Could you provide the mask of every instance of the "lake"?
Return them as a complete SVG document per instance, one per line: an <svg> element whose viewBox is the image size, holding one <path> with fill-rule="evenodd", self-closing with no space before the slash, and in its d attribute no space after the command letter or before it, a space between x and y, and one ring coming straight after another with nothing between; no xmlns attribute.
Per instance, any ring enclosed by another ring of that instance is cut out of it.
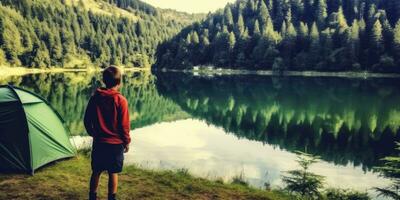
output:
<svg viewBox="0 0 400 200"><path fill-rule="evenodd" d="M367 79L302 77L283 77L248 75L220 76L198 76L180 73L160 73L154 76L149 72L128 72L124 77L124 83L121 93L126 96L129 102L132 121L132 149L126 156L127 163L134 163L145 168L160 169L187 169L195 175L213 179L222 178L227 181L242 173L248 182L257 187L263 187L267 183L273 187L282 187L281 176L286 171L298 168L294 151L304 151L320 156L322 161L311 168L313 172L327 177L326 184L333 187L353 188L359 190L371 192L372 187L381 187L388 184L388 180L381 178L372 170L374 166L381 164L380 159L386 156L395 154L395 141L400 141L400 88L399 79L391 78L371 78ZM87 140L82 120L89 97L100 84L100 74L71 72L67 73L48 73L19 76L11 76L0 80L0 84L12 84L40 94L61 114L75 138L78 143Z"/></svg>

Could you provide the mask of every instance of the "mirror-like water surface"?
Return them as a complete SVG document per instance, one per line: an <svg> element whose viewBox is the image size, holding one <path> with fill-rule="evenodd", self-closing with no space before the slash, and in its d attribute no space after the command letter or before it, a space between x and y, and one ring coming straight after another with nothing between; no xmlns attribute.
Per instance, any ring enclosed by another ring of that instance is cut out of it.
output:
<svg viewBox="0 0 400 200"><path fill-rule="evenodd" d="M379 158L394 154L395 142L400 140L400 87L397 79L365 79L292 77L243 76L198 77L176 73L171 74L163 73L156 76L146 73L128 73L124 78L124 86L121 92L129 99L132 121L133 150L127 156L127 161L151 168L186 168L194 174L211 178L221 177L227 180L242 173L251 184L262 187L266 182L278 187L282 185L280 177L282 172L296 168L294 150L306 151L321 156L322 162L313 166L312 171L327 177L327 185L338 187L347 187L363 190L386 185L387 181L373 173L372 168L380 163ZM40 74L10 77L0 80L0 84L10 83L38 93L47 99L63 117L74 135L85 135L82 119L86 104L91 94L100 84L99 74L74 73Z"/></svg>

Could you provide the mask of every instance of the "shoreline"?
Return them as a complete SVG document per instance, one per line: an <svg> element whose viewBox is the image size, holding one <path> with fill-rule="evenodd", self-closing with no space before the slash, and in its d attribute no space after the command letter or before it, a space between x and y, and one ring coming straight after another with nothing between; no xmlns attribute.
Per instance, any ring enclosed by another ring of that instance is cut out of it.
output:
<svg viewBox="0 0 400 200"><path fill-rule="evenodd" d="M154 70L150 68L143 68L134 67L130 68L122 68L123 71L132 72L142 72L146 71L163 72L183 73L187 74L191 74L195 76L216 76L239 75L248 75L271 76L284 76L305 77L329 77L352 78L359 78L363 79L374 78L400 78L400 74L392 73L378 73L365 71L357 72L353 71L333 72L307 71L285 71L281 73L278 73L271 70L256 70L234 69L223 69L219 68L215 69L166 69ZM85 68L80 69L70 68L49 68L41 69L21 67L6 67L0 66L0 78L4 78L10 76L19 76L31 74L46 73L80 72L98 72L102 70L101 68Z"/></svg>
<svg viewBox="0 0 400 200"><path fill-rule="evenodd" d="M0 78L4 78L10 76L19 76L31 74L46 73L52 73L73 72L96 72L101 71L101 68L72 69L70 68L52 68L38 69L34 69L23 67L1 67L0 65ZM140 68L134 67L132 68L122 68L123 71L135 72L146 71L150 71L150 69L148 68Z"/></svg>
<svg viewBox="0 0 400 200"><path fill-rule="evenodd" d="M156 70L154 71L167 72L180 73L191 74L195 76L213 76L236 75L249 75L272 76L291 76L314 77L330 77L353 78L361 78L365 79L370 78L400 78L400 74L390 73L379 73L363 71L361 72L348 71L340 72L330 72L308 71L285 71L280 74L271 70L251 70L229 69L217 69L195 70L188 70L166 69Z"/></svg>
<svg viewBox="0 0 400 200"><path fill-rule="evenodd" d="M189 173L186 169L168 170L159 170L145 169L135 165L126 165L120 176L120 182L118 195L119 199L213 199L216 197L218 199L268 199L281 200L292 199L288 193L280 190L264 190L252 187L244 183L236 181L225 182L220 179L211 180L194 176ZM75 157L68 159L56 161L38 170L34 176L23 174L0 174L0 199L87 199L88 185L88 181L91 173L90 160L87 152L81 152ZM100 180L99 191L99 198L105 199L107 188L107 178L103 176ZM43 185L52 190L43 190Z"/></svg>

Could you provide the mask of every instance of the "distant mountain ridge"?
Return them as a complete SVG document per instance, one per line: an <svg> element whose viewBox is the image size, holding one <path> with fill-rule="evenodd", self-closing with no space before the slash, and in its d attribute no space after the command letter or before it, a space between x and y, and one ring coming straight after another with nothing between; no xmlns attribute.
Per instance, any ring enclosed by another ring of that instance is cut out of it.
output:
<svg viewBox="0 0 400 200"><path fill-rule="evenodd" d="M155 66L158 69L164 68L187 69L199 65L214 65L222 68L260 70L273 70L280 72L287 70L348 71L400 72L400 1L395 0L253 0L239 0L210 15L200 23L195 23L184 29L173 39L160 45L157 52L157 62Z"/></svg>
<svg viewBox="0 0 400 200"><path fill-rule="evenodd" d="M123 65L129 67L149 67L154 61L154 54L157 45L176 34L184 27L199 19L204 15L195 15L167 10L158 9L148 4L138 0L24 0L0 0L0 66L23 66L33 68L63 67L68 68L84 68L90 66L104 66L110 64Z"/></svg>

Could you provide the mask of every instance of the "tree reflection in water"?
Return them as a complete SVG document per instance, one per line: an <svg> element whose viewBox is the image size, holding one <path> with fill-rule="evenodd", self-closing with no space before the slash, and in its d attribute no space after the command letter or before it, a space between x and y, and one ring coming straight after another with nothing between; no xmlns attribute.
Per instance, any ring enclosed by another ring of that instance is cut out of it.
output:
<svg viewBox="0 0 400 200"><path fill-rule="evenodd" d="M292 77L239 76L201 77L191 76L174 73L159 73L157 77L157 88L161 94L177 103L186 112L195 117L224 128L226 132L232 133L239 137L259 141L292 151L300 150L320 156L325 160L338 164L345 165L351 162L356 166L362 166L366 170L379 163L379 159L394 153L395 141L400 139L399 129L400 124L400 90L397 79L367 79Z"/></svg>

